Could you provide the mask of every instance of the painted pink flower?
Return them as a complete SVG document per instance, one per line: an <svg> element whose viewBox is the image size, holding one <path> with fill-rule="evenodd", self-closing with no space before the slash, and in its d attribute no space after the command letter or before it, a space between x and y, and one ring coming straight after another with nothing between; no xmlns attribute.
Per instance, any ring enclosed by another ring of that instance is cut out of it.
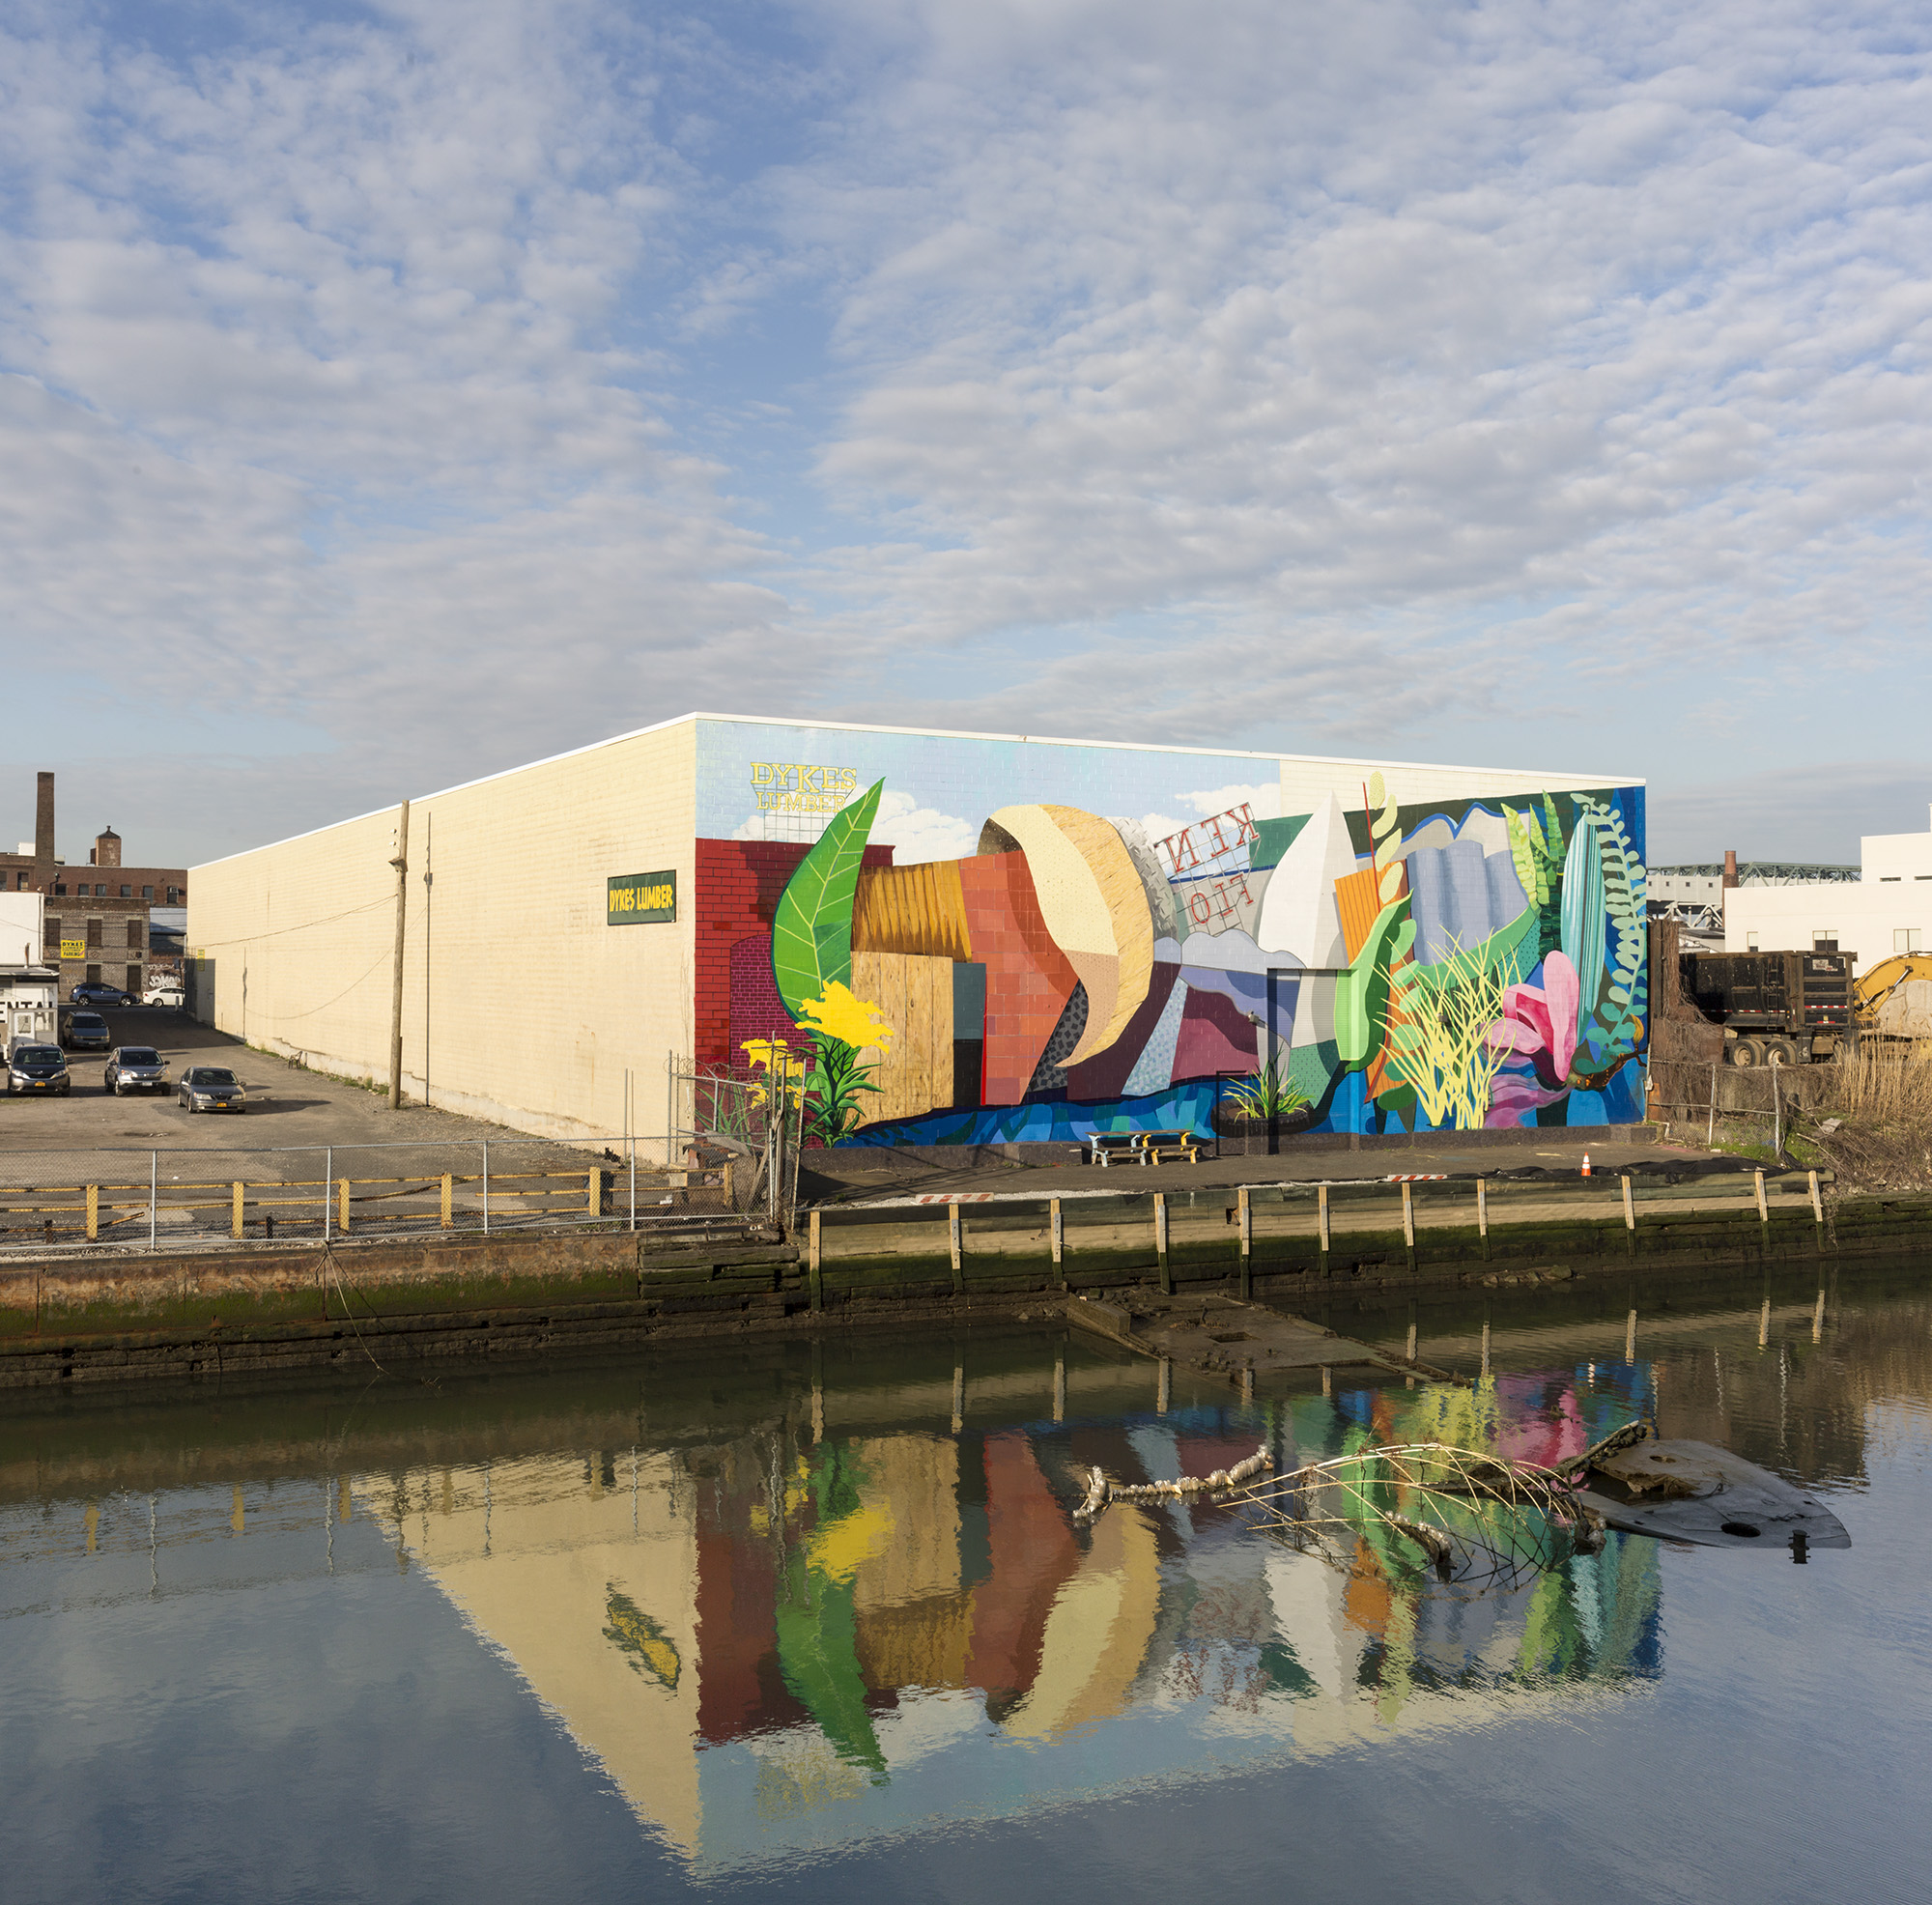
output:
<svg viewBox="0 0 1932 1905"><path fill-rule="evenodd" d="M1543 961L1544 985L1515 984L1506 988L1503 997L1503 1016L1485 1035L1492 1049L1530 1059L1543 1085L1561 1091L1577 1042L1577 1013L1581 988L1575 966L1565 953L1553 950Z"/></svg>
<svg viewBox="0 0 1932 1905"><path fill-rule="evenodd" d="M1564 1086L1546 1089L1528 1072L1505 1070L1497 1074L1492 1085L1490 1107L1485 1119L1486 1128L1510 1128L1519 1125L1523 1117L1565 1096L1569 1088Z"/></svg>

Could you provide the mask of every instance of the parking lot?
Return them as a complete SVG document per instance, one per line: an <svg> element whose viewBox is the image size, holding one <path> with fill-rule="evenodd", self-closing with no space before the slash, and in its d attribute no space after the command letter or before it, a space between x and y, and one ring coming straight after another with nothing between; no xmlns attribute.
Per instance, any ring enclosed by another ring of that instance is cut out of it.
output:
<svg viewBox="0 0 1932 1905"><path fill-rule="evenodd" d="M104 1009L114 1046L152 1046L169 1065L166 1092L116 1097L103 1086L107 1052L69 1052L71 1090L68 1095L0 1097L0 1260L58 1247L203 1247L212 1242L288 1241L674 1220L732 1210L731 1176L718 1168L667 1168L662 1138L620 1152L618 1140L577 1142L532 1138L497 1124L414 1105L391 1113L384 1095L264 1055L170 1009ZM249 1101L241 1113L187 1113L174 1095L185 1070L197 1064L221 1065L242 1080Z"/></svg>
<svg viewBox="0 0 1932 1905"><path fill-rule="evenodd" d="M252 1049L175 1009L138 1007L101 1009L116 1045L152 1045L169 1063L168 1087L163 1094L111 1096L102 1088L105 1052L68 1052L71 1089L68 1096L0 1095L0 1152L122 1148L215 1149L234 1147L348 1146L401 1142L457 1142L517 1135L494 1124L417 1105L391 1112L384 1094L325 1077ZM247 1091L247 1109L240 1114L189 1114L176 1103L175 1089L185 1067L198 1063L231 1067Z"/></svg>

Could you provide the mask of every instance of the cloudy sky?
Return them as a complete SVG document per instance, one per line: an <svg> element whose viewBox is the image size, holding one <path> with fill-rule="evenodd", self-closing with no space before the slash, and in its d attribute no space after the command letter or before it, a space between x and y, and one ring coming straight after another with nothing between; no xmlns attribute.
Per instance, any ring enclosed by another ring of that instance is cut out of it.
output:
<svg viewBox="0 0 1932 1905"><path fill-rule="evenodd" d="M1932 18L1920 8L1756 0L1317 5L1299 0L749 0L692 9L583 0L333 0L302 5L9 0L0 10L0 624L10 714L1 833L31 834L32 769L57 768L69 856L111 819L142 861L192 861L696 708L1439 760L1599 768L1652 781L1652 857L1855 857L1859 833L1926 827L1932 301Z"/></svg>

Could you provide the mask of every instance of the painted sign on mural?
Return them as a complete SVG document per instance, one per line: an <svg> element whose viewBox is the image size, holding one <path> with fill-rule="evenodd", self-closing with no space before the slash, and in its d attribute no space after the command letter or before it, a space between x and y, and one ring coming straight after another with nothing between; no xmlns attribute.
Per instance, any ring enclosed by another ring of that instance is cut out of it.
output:
<svg viewBox="0 0 1932 1905"><path fill-rule="evenodd" d="M1077 1138L1095 1131L1272 1118L1281 1129L1388 1132L1634 1122L1640 1114L1648 1019L1642 787L1515 791L1404 804L1378 770L1287 813L1249 757L1233 757L1225 784L1192 793L1150 785L1135 814L1054 798L1012 801L953 831L954 852L906 858L878 836L926 807L881 776L844 801L813 841L767 845L732 881L768 884L773 899L730 944L728 1010L733 1058L779 1052L806 1069L815 1135L824 1143L975 1144ZM1201 779L1201 757L1054 761L1015 760L1037 781L1069 765L1119 810L1122 766Z"/></svg>

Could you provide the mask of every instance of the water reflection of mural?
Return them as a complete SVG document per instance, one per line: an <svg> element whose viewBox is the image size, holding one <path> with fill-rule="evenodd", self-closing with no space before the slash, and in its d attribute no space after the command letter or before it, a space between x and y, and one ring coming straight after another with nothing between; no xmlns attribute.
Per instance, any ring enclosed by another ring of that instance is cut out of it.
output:
<svg viewBox="0 0 1932 1905"><path fill-rule="evenodd" d="M1209 1130L1217 1103L1310 1128L1375 1131L1634 1121L1647 1022L1643 789L1635 786L1539 790L1469 786L1452 796L1403 802L1374 764L1316 798L1286 764L1241 757L1173 762L1156 752L1084 750L1044 799L1049 772L1019 743L981 763L957 814L919 804L902 782L928 783L954 740L866 736L877 777L848 767L789 770L810 813L755 809L731 839L700 839L699 1036L711 1058L804 1060L817 1136L824 1142L973 1143L1059 1138L1151 1125ZM740 770L722 739L700 767L700 830L729 818ZM753 762L759 800L776 801L774 763ZM1181 775L1227 783L1192 791L1172 783Z"/></svg>
<svg viewBox="0 0 1932 1905"><path fill-rule="evenodd" d="M1049 1797L1366 1742L1637 1690L1660 1669L1656 1547L1623 1537L1510 1590L1463 1594L1397 1564L1366 1539L1340 1568L1261 1536L1222 1509L1114 1508L1090 1529L1072 1519L1082 1464L1129 1479L1208 1472L1269 1438L1284 1459L1341 1453L1370 1440L1442 1435L1560 1458L1628 1412L1632 1399L1553 1375L1468 1391L1371 1391L1267 1406L959 1433L805 1437L765 1431L703 1451L548 1459L442 1477L433 1489L384 1478L358 1486L369 1503L441 1501L441 1513L395 1512L399 1536L477 1630L500 1647L614 1778L636 1810L699 1864L727 1864L946 1819L1007 1814Z"/></svg>

